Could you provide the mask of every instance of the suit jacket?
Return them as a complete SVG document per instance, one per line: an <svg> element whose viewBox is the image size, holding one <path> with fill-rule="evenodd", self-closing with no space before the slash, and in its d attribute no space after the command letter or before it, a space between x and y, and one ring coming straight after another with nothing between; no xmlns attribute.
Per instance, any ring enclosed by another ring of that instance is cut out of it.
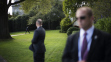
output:
<svg viewBox="0 0 111 62"><path fill-rule="evenodd" d="M95 28L92 36L92 41L89 52L88 51L88 55L87 62L111 62L111 35L96 29ZM77 62L78 60L78 40L80 32L76 32L78 33L69 36L67 40L66 46L62 57L62 62Z"/></svg>
<svg viewBox="0 0 111 62"><path fill-rule="evenodd" d="M32 43L29 48L31 50L35 53L44 53L46 51L44 43L45 37L45 29L41 27L39 27L39 28L35 30L34 35L32 41Z"/></svg>

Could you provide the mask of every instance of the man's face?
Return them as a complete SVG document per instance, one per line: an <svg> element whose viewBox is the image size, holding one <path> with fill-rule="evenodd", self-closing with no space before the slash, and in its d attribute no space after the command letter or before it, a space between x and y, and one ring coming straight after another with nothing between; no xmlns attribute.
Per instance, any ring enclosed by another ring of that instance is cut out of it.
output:
<svg viewBox="0 0 111 62"><path fill-rule="evenodd" d="M78 10L76 13L76 19L78 22L80 28L86 29L92 25L93 21L93 16L91 17L89 17L86 10Z"/></svg>
<svg viewBox="0 0 111 62"><path fill-rule="evenodd" d="M37 28L39 24L37 23L39 22L36 22L36 26Z"/></svg>

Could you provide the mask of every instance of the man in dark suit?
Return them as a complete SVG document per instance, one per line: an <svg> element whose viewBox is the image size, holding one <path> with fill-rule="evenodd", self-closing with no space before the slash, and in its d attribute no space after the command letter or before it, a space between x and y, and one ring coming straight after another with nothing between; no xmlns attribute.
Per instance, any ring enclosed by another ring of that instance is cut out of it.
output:
<svg viewBox="0 0 111 62"><path fill-rule="evenodd" d="M27 26L26 29L25 35L28 31L30 35L29 26Z"/></svg>
<svg viewBox="0 0 111 62"><path fill-rule="evenodd" d="M33 53L34 61L35 62L44 62L45 55L45 51L46 51L44 43L45 37L45 31L43 27L42 26L42 20L40 19L39 18L36 22L37 29L35 30L34 35L32 40L32 44L30 45L29 49L33 51L34 55Z"/></svg>
<svg viewBox="0 0 111 62"><path fill-rule="evenodd" d="M111 35L107 33L106 33L94 28L93 24L94 16L93 18L93 13L91 9L92 8L86 7L82 7L78 9L76 13L76 19L79 25L80 29L80 31L75 34L69 36L67 40L66 46L63 54L62 61L63 62L111 62Z"/></svg>

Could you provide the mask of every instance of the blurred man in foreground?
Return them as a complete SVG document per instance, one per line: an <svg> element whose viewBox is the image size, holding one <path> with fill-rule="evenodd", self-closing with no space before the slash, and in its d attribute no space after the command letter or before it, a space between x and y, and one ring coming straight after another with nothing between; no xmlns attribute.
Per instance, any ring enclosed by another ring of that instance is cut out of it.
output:
<svg viewBox="0 0 111 62"><path fill-rule="evenodd" d="M101 31L94 28L93 23L94 19L92 10L90 9L92 8L86 7L82 7L78 9L76 13L76 19L79 25L80 29L80 31L75 34L71 35L68 37L66 45L62 59L62 62L111 62L111 35L110 35L107 33Z"/></svg>
<svg viewBox="0 0 111 62"><path fill-rule="evenodd" d="M40 19L39 18L36 22L37 29L35 30L34 35L32 40L32 44L30 45L29 49L33 51L34 55L33 53L34 61L35 62L44 62L45 55L45 51L46 51L44 43L45 37L45 31L43 27L42 26L42 20Z"/></svg>

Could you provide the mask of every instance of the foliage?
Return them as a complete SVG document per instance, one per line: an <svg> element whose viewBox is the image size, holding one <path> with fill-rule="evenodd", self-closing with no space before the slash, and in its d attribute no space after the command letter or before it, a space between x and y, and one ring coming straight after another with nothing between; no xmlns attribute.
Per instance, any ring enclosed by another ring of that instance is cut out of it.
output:
<svg viewBox="0 0 111 62"><path fill-rule="evenodd" d="M31 24L35 24L36 20L40 18L41 18L42 20L44 15L41 13L40 13L36 14L36 15L29 18L28 22L29 26Z"/></svg>
<svg viewBox="0 0 111 62"><path fill-rule="evenodd" d="M35 22L36 20L35 19L41 18L45 21L50 21L48 20L53 21L58 21L56 20L61 19L65 17L65 16L62 9L62 2L58 1L55 3L56 4L52 6L51 11L46 14L44 14L40 12L38 11L40 10L36 10L36 12L34 8L38 7L37 6L33 7L31 11L30 10L29 14L34 14L31 18L30 16L29 23L29 24Z"/></svg>
<svg viewBox="0 0 111 62"><path fill-rule="evenodd" d="M57 26L56 29L60 29L60 26Z"/></svg>
<svg viewBox="0 0 111 62"><path fill-rule="evenodd" d="M91 6L92 7L93 6L95 1L98 1L96 0L83 0L85 1L81 0L64 0L63 3L63 10L66 15L69 15L74 16L77 9L78 8L84 6Z"/></svg>
<svg viewBox="0 0 111 62"><path fill-rule="evenodd" d="M72 34L73 31L76 31L80 29L77 27L71 27L67 30L67 34L68 36Z"/></svg>
<svg viewBox="0 0 111 62"><path fill-rule="evenodd" d="M63 10L66 15L69 15L73 17L74 15L75 17L75 13L77 9L78 8L84 6L88 6L92 8L94 12L94 15L96 19L106 17L111 17L111 10L110 12L111 8L111 3L110 5L111 1L111 0L83 0L85 1L81 0L64 0L63 3ZM107 8L106 9L106 7L107 7Z"/></svg>
<svg viewBox="0 0 111 62"><path fill-rule="evenodd" d="M28 15L22 15L24 16L19 16L10 18L9 21L9 28L10 32L18 31L22 31L26 29L28 21L27 23L27 21L29 17Z"/></svg>
<svg viewBox="0 0 111 62"><path fill-rule="evenodd" d="M15 17L19 16L19 12L13 12L13 15L11 16Z"/></svg>
<svg viewBox="0 0 111 62"><path fill-rule="evenodd" d="M13 16L9 14L8 13L8 18L11 18Z"/></svg>
<svg viewBox="0 0 111 62"><path fill-rule="evenodd" d="M34 9L39 10L39 12L44 13L42 14L49 12L50 10L50 9L54 3L55 0L25 0L25 2L21 3L21 7L22 5L21 9L23 9L25 13L28 13L30 10L32 8L36 6L38 7Z"/></svg>
<svg viewBox="0 0 111 62"><path fill-rule="evenodd" d="M111 17L111 10L110 12L111 8L111 0L98 0L98 1L94 3L93 8L92 6L94 13L94 17L95 15L96 19L106 17L106 18Z"/></svg>
<svg viewBox="0 0 111 62"><path fill-rule="evenodd" d="M46 29L56 29L57 26L60 26L60 22L62 18L64 18L65 15L64 14L62 10L62 2L58 1L57 1L53 7L52 6L51 11L46 14L41 13L41 12L38 11L40 10L36 10L37 6L33 7L29 12L30 13L25 14L22 16L12 16L14 17L10 19L9 24L10 29L11 33L13 31L18 31L25 30L26 26L29 25L29 29L34 30L35 28L35 23L37 19L41 18L43 21L43 27ZM28 24L24 24L24 27L21 27L21 25L23 21L27 23ZM23 18L28 17L25 19Z"/></svg>
<svg viewBox="0 0 111 62"><path fill-rule="evenodd" d="M111 33L111 18L101 18L103 19L99 19L95 25L96 28L102 30L106 32Z"/></svg>
<svg viewBox="0 0 111 62"><path fill-rule="evenodd" d="M65 18L61 20L60 24L61 28L61 32L66 33L68 28L72 26L72 23L68 16L65 17Z"/></svg>
<svg viewBox="0 0 111 62"><path fill-rule="evenodd" d="M28 13L30 16L28 23L30 25L31 24L35 24L36 20L40 18L43 20L43 27L47 29L56 29L56 27L60 25L60 23L61 19L65 17L65 16L62 9L62 2L60 1L56 1L55 5L52 6L51 11L46 14L44 14L40 12L38 11L40 10L36 10L35 12L35 8L38 6L33 7L31 11Z"/></svg>

